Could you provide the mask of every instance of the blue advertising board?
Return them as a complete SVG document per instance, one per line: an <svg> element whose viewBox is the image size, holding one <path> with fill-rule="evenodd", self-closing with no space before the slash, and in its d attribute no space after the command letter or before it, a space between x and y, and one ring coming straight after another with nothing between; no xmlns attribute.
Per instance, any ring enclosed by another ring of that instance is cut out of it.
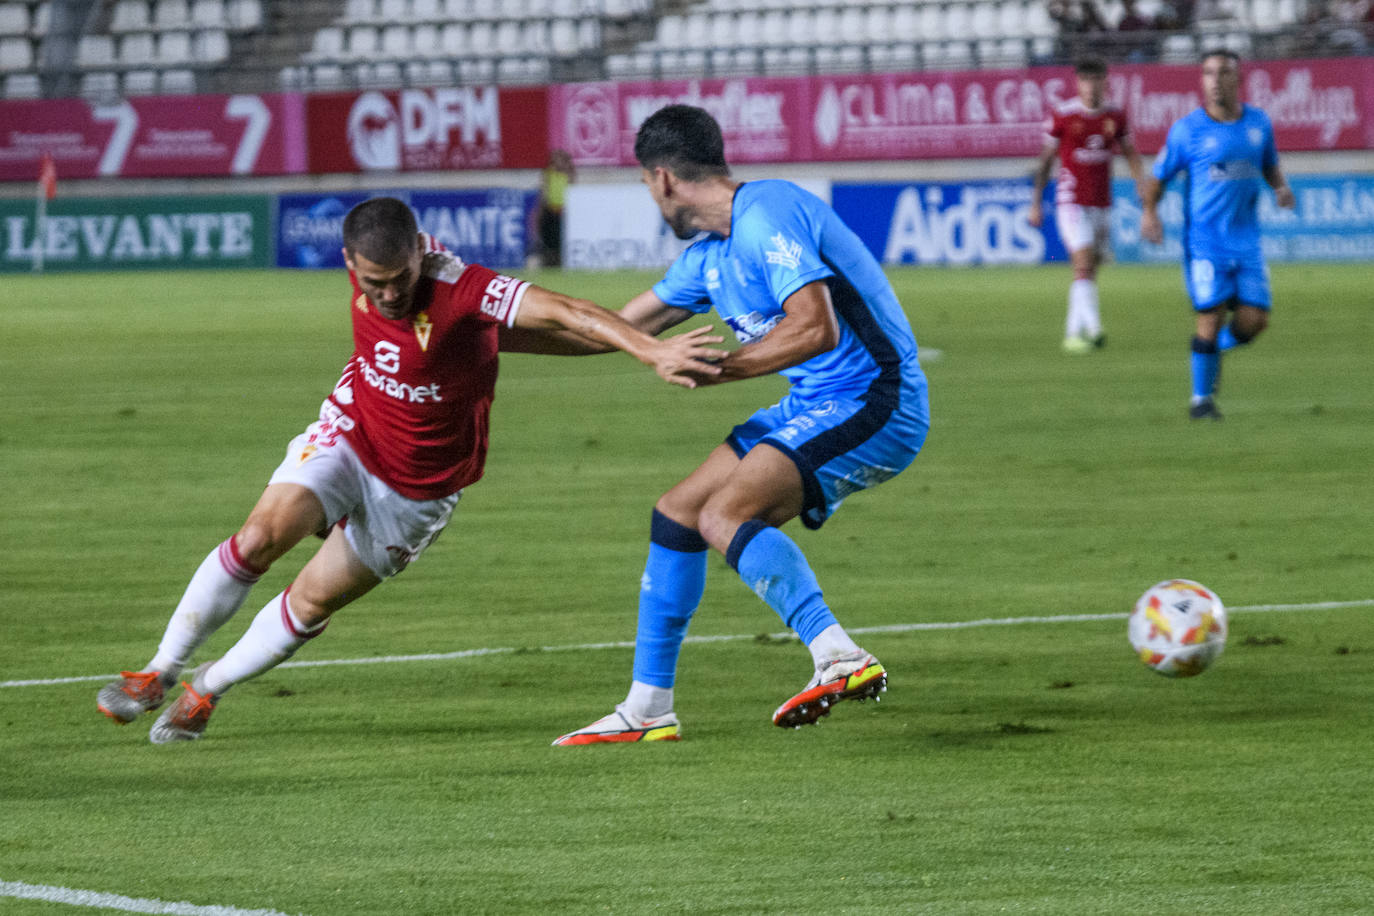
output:
<svg viewBox="0 0 1374 916"><path fill-rule="evenodd" d="M1068 259L1054 224L1053 186L1046 190L1043 225L1032 228L1028 219L1031 185L1028 177L1001 181L852 185L834 184L832 198L835 209L882 263L964 265L1029 264ZM1261 194L1260 209L1265 257L1272 262L1374 260L1374 174L1290 175L1298 206L1292 211L1278 209L1271 193ZM1178 180L1167 187L1159 208L1166 238L1160 246L1141 241L1139 230L1141 207L1131 179L1115 179L1110 229L1115 260L1127 263L1180 262L1183 201Z"/></svg>
<svg viewBox="0 0 1374 916"><path fill-rule="evenodd" d="M1374 175L1336 175L1288 176L1297 201L1294 210L1278 209L1271 192L1261 193L1260 203L1263 252L1270 262L1374 260ZM1162 246L1141 241L1139 231L1141 209L1130 180L1116 180L1114 186L1112 225L1114 253L1120 262L1182 262L1181 240L1184 212L1180 181L1169 184L1158 208L1166 237Z"/></svg>
<svg viewBox="0 0 1374 916"><path fill-rule="evenodd" d="M435 236L444 246L469 262L499 270L522 267L529 243L530 216L537 198L536 192L511 188L468 191L404 191L398 192L285 195L279 197L277 263L278 267L315 269L342 268L342 221L349 209L368 198L383 193L408 201L422 229Z"/></svg>
<svg viewBox="0 0 1374 916"><path fill-rule="evenodd" d="M1030 226L1029 215L1032 187L1028 178L958 183L921 183L854 185L834 184L832 192L832 207L882 263L966 265L1029 264L1068 259L1054 227L1052 207L1047 206L1042 227Z"/></svg>

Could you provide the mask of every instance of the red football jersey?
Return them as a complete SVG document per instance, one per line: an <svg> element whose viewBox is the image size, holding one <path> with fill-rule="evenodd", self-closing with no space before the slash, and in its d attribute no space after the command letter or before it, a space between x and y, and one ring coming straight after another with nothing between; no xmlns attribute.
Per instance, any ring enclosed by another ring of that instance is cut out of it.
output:
<svg viewBox="0 0 1374 916"><path fill-rule="evenodd" d="M1058 153L1060 164L1056 177L1056 202L1099 207L1111 206L1111 163L1120 139L1127 135L1127 119L1122 109L1108 102L1096 110L1086 109L1078 98L1073 98L1057 106L1046 125L1047 134L1059 141Z"/></svg>
<svg viewBox="0 0 1374 916"><path fill-rule="evenodd" d="M335 422L367 469L403 496L417 500L437 499L455 492L481 478L488 446L488 420L497 374L499 324L511 325L529 283L463 261L448 253L427 256L415 295L416 309L408 319L387 320L372 306L350 271L353 286L352 319L355 351L330 399L343 416Z"/></svg>

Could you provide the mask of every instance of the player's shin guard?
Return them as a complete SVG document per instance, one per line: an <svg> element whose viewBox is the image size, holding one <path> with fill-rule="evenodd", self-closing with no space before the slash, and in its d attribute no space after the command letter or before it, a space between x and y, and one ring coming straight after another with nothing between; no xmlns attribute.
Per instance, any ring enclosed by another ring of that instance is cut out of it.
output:
<svg viewBox="0 0 1374 916"><path fill-rule="evenodd" d="M221 658L205 671L203 685L196 685L197 689L218 697L234 684L256 677L288 659L306 642L321 633L327 625L327 620L312 627L306 627L297 619L290 606L289 588L259 611L246 633Z"/></svg>
<svg viewBox="0 0 1374 916"><path fill-rule="evenodd" d="M252 567L241 557L232 536L217 547L202 563L195 573L168 624L156 654L146 669L160 672L165 686L170 686L189 661L194 651L237 612L254 585L265 571Z"/></svg>
<svg viewBox="0 0 1374 916"><path fill-rule="evenodd" d="M1221 358L1217 341L1204 340L1194 335L1191 344L1191 362L1192 394L1195 401L1212 397L1220 371Z"/></svg>
<svg viewBox="0 0 1374 916"><path fill-rule="evenodd" d="M832 627L837 627L837 622L824 600L817 580L800 548L783 532L756 519L741 525L728 548L727 560L747 585L777 612L786 624L810 647L817 637Z"/></svg>
<svg viewBox="0 0 1374 916"><path fill-rule="evenodd" d="M641 582L634 666L634 681L659 688L673 688L677 661L690 619L700 602L705 587L708 545L698 531L684 526L655 510L652 517L650 550Z"/></svg>

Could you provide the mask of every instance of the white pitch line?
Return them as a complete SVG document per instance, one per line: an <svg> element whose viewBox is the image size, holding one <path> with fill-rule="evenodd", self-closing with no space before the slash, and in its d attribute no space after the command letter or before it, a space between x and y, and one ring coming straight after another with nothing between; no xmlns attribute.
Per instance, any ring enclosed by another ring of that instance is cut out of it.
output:
<svg viewBox="0 0 1374 916"><path fill-rule="evenodd" d="M38 885L0 880L0 898L30 899L76 906L94 907L146 914L168 914L172 916L288 916L277 911L268 909L245 909L216 905L204 906L181 902L172 902L54 886Z"/></svg>
<svg viewBox="0 0 1374 916"><path fill-rule="evenodd" d="M634 641L605 642L533 647L487 647L449 652L317 660L289 661L279 665L278 669L401 663L455 660L476 657L534 652L558 652L634 648ZM986 618L964 621L929 622L846 628L852 634L919 632L1050 623L1074 623L1127 619L1129 613L1112 613ZM1238 606L1227 608L1230 613L1302 612L1374 606L1374 598L1346 601ZM0 688L48 686L109 680L115 678L115 673L57 678L0 681ZM694 644L752 640L760 638L755 634L731 634L710 636L688 636L684 642ZM770 640L796 639L794 632L765 634Z"/></svg>

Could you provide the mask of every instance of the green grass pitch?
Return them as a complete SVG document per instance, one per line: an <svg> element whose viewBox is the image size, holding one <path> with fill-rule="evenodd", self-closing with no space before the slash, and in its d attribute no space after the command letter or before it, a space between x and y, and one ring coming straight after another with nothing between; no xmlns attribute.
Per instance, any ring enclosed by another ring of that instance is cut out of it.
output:
<svg viewBox="0 0 1374 916"><path fill-rule="evenodd" d="M1124 619L867 633L860 640L890 668L891 688L881 704L846 704L818 727L788 732L770 725L771 710L809 677L808 655L717 557L692 635L742 637L685 647L678 686L679 744L553 749L550 740L607 712L629 683L629 648L570 648L631 639L651 504L751 410L782 394L775 378L691 392L666 386L628 357L503 359L487 476L465 494L450 529L413 569L343 612L297 662L509 648L507 653L442 660L278 669L228 695L201 743L152 747L145 722L117 729L95 710L96 681L0 687L0 881L312 916L486 913L1364 913L1374 895L1374 606L1247 612L1254 606L1374 599L1374 312L1367 265L1274 267L1275 312L1268 334L1225 360L1220 424L1187 421L1189 315L1177 268L1108 266L1100 280L1108 347L1084 358L1059 353L1068 268L891 271L923 346L941 351L929 365L934 423L924 454L898 479L854 498L817 534L792 526L841 621L852 628L1126 612L1143 588L1179 575L1211 585L1233 609L1230 645L1213 670L1191 681L1166 681L1143 668L1128 649ZM311 420L350 351L344 275L264 272L7 277L0 313L0 520L0 680L82 678L145 663L192 570L241 521L292 437ZM537 281L615 306L654 281L653 274L536 274ZM219 655L304 562L308 544L279 563L201 656ZM62 914L74 906L0 896L0 913Z"/></svg>

